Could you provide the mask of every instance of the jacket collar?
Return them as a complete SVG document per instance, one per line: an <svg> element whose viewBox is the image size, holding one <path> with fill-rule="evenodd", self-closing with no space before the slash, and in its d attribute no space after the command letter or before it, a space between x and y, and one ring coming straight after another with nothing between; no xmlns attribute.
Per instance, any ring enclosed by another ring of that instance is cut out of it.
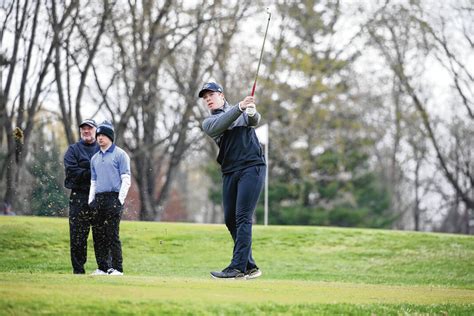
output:
<svg viewBox="0 0 474 316"><path fill-rule="evenodd" d="M111 153L114 151L115 147L115 143L111 143L113 144L104 152L103 153L101 149L100 152L104 154L108 152Z"/></svg>
<svg viewBox="0 0 474 316"><path fill-rule="evenodd" d="M225 101L224 105L221 107L217 109L211 111L211 114L215 114L223 112L227 112L225 111L227 110L229 105L227 101Z"/></svg>

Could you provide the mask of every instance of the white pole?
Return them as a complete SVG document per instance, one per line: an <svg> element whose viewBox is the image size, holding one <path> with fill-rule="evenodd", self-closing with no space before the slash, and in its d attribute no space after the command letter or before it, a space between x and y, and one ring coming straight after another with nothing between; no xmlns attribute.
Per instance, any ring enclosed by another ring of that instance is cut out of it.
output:
<svg viewBox="0 0 474 316"><path fill-rule="evenodd" d="M269 142L269 138L267 142L265 145L265 152L266 164L265 179L265 185L264 204L264 225L267 226L268 224L268 186L269 160L268 152Z"/></svg>
<svg viewBox="0 0 474 316"><path fill-rule="evenodd" d="M268 224L268 186L269 178L268 180L269 168L269 128L268 124L265 124L260 127L258 127L255 131L259 140L260 144L264 146L264 153L266 160L265 182L264 183L264 225L267 226Z"/></svg>

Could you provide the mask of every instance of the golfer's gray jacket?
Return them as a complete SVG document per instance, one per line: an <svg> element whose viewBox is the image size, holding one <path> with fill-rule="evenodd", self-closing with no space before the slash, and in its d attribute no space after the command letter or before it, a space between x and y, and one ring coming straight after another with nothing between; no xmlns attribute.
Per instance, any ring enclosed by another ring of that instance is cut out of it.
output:
<svg viewBox="0 0 474 316"><path fill-rule="evenodd" d="M202 128L206 134L213 138L219 147L219 152L217 160L221 167L222 173L228 173L237 171L251 166L260 165L265 165L265 158L254 128L259 122L261 117L258 111L253 117L249 117L245 112L241 112L238 105L231 106L226 102L223 107L212 111L210 116L205 119L202 124Z"/></svg>

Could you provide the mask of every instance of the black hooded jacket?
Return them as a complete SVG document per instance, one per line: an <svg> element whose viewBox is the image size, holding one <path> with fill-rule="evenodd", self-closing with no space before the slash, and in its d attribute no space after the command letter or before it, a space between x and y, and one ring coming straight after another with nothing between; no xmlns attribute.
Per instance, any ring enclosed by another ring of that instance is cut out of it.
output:
<svg viewBox="0 0 474 316"><path fill-rule="evenodd" d="M238 105L231 106L226 102L222 108L212 111L211 116L207 117L202 123L202 127L205 133L212 137L219 147L219 153L216 161L221 165L221 170L223 174L234 172L252 166L261 165L265 165L265 158L258 139L255 132L255 126L257 126L260 120L260 114L256 113L253 117L248 116L245 112L241 112Z"/></svg>
<svg viewBox="0 0 474 316"><path fill-rule="evenodd" d="M65 176L65 187L74 191L88 193L90 188L91 177L90 160L93 155L100 149L97 143L88 144L81 140L80 141L69 146L64 156Z"/></svg>

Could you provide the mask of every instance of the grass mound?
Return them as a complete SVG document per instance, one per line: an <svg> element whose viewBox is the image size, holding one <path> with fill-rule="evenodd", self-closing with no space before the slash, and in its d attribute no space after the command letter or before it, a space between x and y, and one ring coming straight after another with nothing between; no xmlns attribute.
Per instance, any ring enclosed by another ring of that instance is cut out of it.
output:
<svg viewBox="0 0 474 316"><path fill-rule="evenodd" d="M71 276L68 223L67 219L25 217L0 217L0 309L7 314L47 313L52 314L130 314L134 313L165 314L303 314L429 314L470 315L474 310L474 238L470 236L377 230L286 226L254 227L253 247L254 257L264 274L260 279L245 281L211 280L208 271L225 268L231 258L232 242L224 226L174 223L122 222L121 229L125 277ZM96 267L92 244L90 240L86 269L90 274Z"/></svg>

